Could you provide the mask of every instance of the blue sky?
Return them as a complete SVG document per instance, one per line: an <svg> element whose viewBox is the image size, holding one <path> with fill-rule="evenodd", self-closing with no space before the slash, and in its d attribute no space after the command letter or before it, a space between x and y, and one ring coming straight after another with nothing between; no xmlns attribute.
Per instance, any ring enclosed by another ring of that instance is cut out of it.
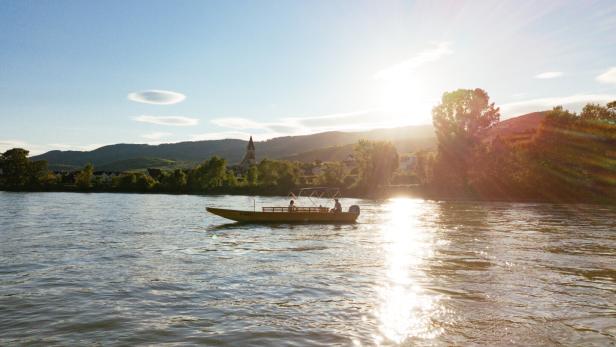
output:
<svg viewBox="0 0 616 347"><path fill-rule="evenodd" d="M616 99L616 2L612 1L420 1L4 1L0 5L0 151L20 145L36 154L53 149L90 149L113 143L156 143L225 138L246 138L251 134L259 139L332 130L357 130L431 122L430 111L443 92L463 88L485 88L506 117L549 108L560 103L575 110L586 102L604 103Z"/></svg>

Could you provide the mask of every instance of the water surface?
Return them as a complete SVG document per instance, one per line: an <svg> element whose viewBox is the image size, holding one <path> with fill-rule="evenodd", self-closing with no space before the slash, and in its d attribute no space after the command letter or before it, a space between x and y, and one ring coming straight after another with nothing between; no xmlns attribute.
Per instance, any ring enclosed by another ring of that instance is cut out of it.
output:
<svg viewBox="0 0 616 347"><path fill-rule="evenodd" d="M229 196L211 197L170 195L40 193L0 193L0 344L77 345L201 344L216 345L468 345L607 345L616 343L616 208L603 206L466 202L437 202L397 198L387 201L343 200L344 207L356 202L363 209L357 225L236 225L204 212L205 205L252 209L252 197ZM256 206L286 203L278 198L256 198Z"/></svg>

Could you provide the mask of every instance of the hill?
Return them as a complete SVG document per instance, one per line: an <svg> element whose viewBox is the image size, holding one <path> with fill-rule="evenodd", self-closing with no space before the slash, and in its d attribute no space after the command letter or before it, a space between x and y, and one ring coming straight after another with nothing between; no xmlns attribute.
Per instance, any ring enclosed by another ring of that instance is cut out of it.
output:
<svg viewBox="0 0 616 347"><path fill-rule="evenodd" d="M226 139L154 145L140 144L119 144L106 146L90 151L52 151L30 158L34 160L48 160L50 169L59 170L74 170L82 167L88 163L92 163L97 171L102 168L121 168L125 170L137 170L147 168L153 159L181 162L181 166L190 166L205 160L215 155L225 158L232 164L238 163L244 154L247 141L235 139ZM330 147L352 145L361 139L374 140L389 140L395 142L405 143L407 147L434 145L434 134L432 126L427 125L386 129L379 129L362 132L327 132L308 135L279 137L255 143L258 159L268 158L275 159L291 157L309 151ZM135 160L135 158L148 158L148 160ZM156 163L156 167L167 166Z"/></svg>
<svg viewBox="0 0 616 347"><path fill-rule="evenodd" d="M97 170L119 171L142 170L149 167L168 168L193 166L215 155L225 158L231 164L238 164L245 152L247 141L236 139L185 142L155 145L139 144L118 144L101 147L92 151L52 151L30 158L34 160L47 160L50 169L68 171L78 169L91 162ZM257 149L257 158L283 159L310 162L317 160L325 161L344 160L353 150L353 145L362 139L391 141L401 154L434 147L436 143L433 126L423 125L358 132L327 132L308 135L280 137L254 143ZM496 126L488 131L488 137L503 136L520 140L527 140L535 133L545 116L545 112L536 112L502 121Z"/></svg>
<svg viewBox="0 0 616 347"><path fill-rule="evenodd" d="M329 161L341 161L347 158L354 151L355 143L345 145L328 147L300 153L282 158L286 160L305 162L314 162L316 159L324 162ZM432 137L428 138L424 138L400 140L393 140L392 142L400 154L425 149L431 149L435 147L435 138Z"/></svg>
<svg viewBox="0 0 616 347"><path fill-rule="evenodd" d="M529 140L535 133L545 118L546 110L541 112L535 112L508 119L500 122L488 131L488 140L498 136L511 139L518 141L522 141Z"/></svg>
<svg viewBox="0 0 616 347"><path fill-rule="evenodd" d="M100 165L94 168L98 171L104 171L119 172L130 171L148 168L171 169L186 166L179 162L175 161L166 159L154 158L131 158L129 159L121 160L112 162L107 164Z"/></svg>

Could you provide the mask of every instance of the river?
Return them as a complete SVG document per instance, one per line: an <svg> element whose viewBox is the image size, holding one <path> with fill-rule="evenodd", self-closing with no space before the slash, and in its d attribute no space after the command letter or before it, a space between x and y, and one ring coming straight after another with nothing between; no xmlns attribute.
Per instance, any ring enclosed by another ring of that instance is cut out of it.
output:
<svg viewBox="0 0 616 347"><path fill-rule="evenodd" d="M0 193L0 345L100 345L195 344L239 346L254 345L330 345L357 346L388 345L616 345L616 208L612 206L469 202L439 202L400 198L382 201L342 199L345 210L351 204L361 205L362 213L355 225L237 225L204 212L205 206L244 208L286 204L285 199L268 197L51 193Z"/></svg>

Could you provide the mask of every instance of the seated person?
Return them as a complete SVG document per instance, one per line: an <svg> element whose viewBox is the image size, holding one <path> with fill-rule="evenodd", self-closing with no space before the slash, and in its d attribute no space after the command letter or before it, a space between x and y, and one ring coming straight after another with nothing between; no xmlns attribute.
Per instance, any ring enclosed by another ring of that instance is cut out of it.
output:
<svg viewBox="0 0 616 347"><path fill-rule="evenodd" d="M330 211L334 213L338 213L342 212L342 207L338 199L335 199L335 206Z"/></svg>
<svg viewBox="0 0 616 347"><path fill-rule="evenodd" d="M294 200L291 200L288 208L289 210L289 212L293 212L295 209Z"/></svg>

